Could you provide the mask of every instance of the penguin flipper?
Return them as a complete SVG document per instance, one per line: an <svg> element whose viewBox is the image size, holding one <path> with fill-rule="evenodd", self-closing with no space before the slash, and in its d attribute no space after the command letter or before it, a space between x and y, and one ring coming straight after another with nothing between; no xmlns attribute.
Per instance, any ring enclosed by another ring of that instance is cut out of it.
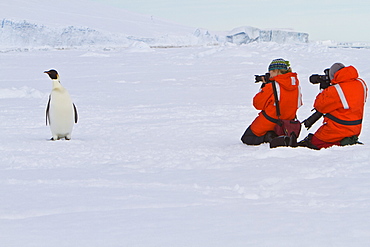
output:
<svg viewBox="0 0 370 247"><path fill-rule="evenodd" d="M49 119L49 123L50 125L50 120L49 111L50 107L51 95L49 95L49 99L47 104L46 113L46 126L48 125L48 121Z"/></svg>
<svg viewBox="0 0 370 247"><path fill-rule="evenodd" d="M74 114L74 118L76 124L78 121L78 116L77 109L74 103L73 102Z"/></svg>

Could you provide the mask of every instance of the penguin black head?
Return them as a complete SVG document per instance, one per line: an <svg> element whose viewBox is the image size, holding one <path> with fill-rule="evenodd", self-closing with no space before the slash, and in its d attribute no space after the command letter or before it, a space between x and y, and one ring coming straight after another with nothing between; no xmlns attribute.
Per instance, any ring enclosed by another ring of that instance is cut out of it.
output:
<svg viewBox="0 0 370 247"><path fill-rule="evenodd" d="M52 69L48 71L43 72L46 73L47 73L51 79L56 80L54 79L58 79L58 74L56 70Z"/></svg>

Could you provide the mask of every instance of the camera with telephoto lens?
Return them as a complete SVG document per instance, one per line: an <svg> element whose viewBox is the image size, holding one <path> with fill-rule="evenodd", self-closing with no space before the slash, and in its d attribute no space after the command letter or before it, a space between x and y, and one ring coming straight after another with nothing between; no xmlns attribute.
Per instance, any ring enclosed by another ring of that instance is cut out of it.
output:
<svg viewBox="0 0 370 247"><path fill-rule="evenodd" d="M255 83L263 82L266 81L264 82L269 82L270 77L270 73L265 73L265 75L255 75Z"/></svg>
<svg viewBox="0 0 370 247"><path fill-rule="evenodd" d="M312 127L312 125L316 123L323 115L324 114L316 110L311 116L304 120L302 122L308 131L311 127ZM313 110L315 110L314 108Z"/></svg>
<svg viewBox="0 0 370 247"><path fill-rule="evenodd" d="M309 77L309 81L313 84L320 84L320 89L324 89L330 86L331 81L329 75L329 69L325 69L324 72L325 74L323 75L313 74Z"/></svg>

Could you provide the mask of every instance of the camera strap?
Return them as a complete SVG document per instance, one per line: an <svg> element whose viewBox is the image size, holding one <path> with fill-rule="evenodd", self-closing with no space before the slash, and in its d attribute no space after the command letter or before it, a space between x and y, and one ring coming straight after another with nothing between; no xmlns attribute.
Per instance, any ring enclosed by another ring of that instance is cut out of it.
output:
<svg viewBox="0 0 370 247"><path fill-rule="evenodd" d="M276 114L278 118L277 120L277 124L274 129L275 133L279 135L284 135L277 138L283 137L284 139L288 136L289 144L284 141L286 146L293 146L293 147L297 146L296 140L299 135L301 128L301 123L297 120L284 120L280 119L281 114L280 110L278 92L276 84L277 83L276 81L272 81L272 86L274 97L276 110ZM271 144L270 142L270 146L271 148Z"/></svg>
<svg viewBox="0 0 370 247"><path fill-rule="evenodd" d="M274 81L272 81L272 86L274 97L276 110L276 114L279 120L280 120L280 114L281 116L279 103L278 96L276 86L276 82Z"/></svg>

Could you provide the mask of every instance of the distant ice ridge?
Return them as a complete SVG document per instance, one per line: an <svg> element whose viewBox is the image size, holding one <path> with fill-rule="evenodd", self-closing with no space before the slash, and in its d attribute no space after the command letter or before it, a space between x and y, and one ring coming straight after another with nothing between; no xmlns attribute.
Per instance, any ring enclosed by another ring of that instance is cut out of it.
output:
<svg viewBox="0 0 370 247"><path fill-rule="evenodd" d="M0 48L4 49L33 48L61 48L59 49L97 46L108 47L129 47L138 42L142 42L151 47L175 47L220 45L229 42L237 44L244 44L256 41L269 42L271 41L279 43L294 42L308 42L308 34L282 31L278 30L269 31L251 27L246 27L235 29L229 35L225 34L213 34L206 30L202 29L196 29L192 32L183 32L176 34L172 33L168 34L165 33L149 34L147 36L129 35L122 33L114 33L106 32L87 27L68 26L66 27L51 27L40 24L36 24L25 20L18 21L2 19L0 29Z"/></svg>
<svg viewBox="0 0 370 247"><path fill-rule="evenodd" d="M50 27L43 25L31 23L27 21L17 21L2 19L0 29L0 48L38 48L42 47L61 48L67 48L93 46L116 47L129 47L138 42L143 42L147 44L151 47L177 47L186 46L209 45L214 45L219 43L217 36L212 36L207 30L197 29L192 33L176 34L167 34L165 33L154 36L151 34L146 37L142 37L130 35L126 35L122 33L112 33L99 31L88 27L78 27L74 26L62 27Z"/></svg>
<svg viewBox="0 0 370 247"><path fill-rule="evenodd" d="M245 44L253 42L275 42L280 44L291 43L309 43L309 33L296 32L291 30L277 30L279 29L271 30L266 30L260 29L253 27L247 26L235 28L226 36L227 41L231 43L239 44Z"/></svg>
<svg viewBox="0 0 370 247"><path fill-rule="evenodd" d="M127 39L121 35L113 34L107 35L93 29L87 28L70 26L66 27L58 28L57 27L53 28L42 25L35 24L25 21L15 21L3 19L1 23L0 34L0 47L9 48L49 47L58 48L82 46L101 45L120 43L123 44L128 43Z"/></svg>
<svg viewBox="0 0 370 247"><path fill-rule="evenodd" d="M326 46L330 48L359 48L357 49L363 48L370 49L370 43L368 42L337 42L332 40L329 40L325 41L319 41L317 42L318 44Z"/></svg>

